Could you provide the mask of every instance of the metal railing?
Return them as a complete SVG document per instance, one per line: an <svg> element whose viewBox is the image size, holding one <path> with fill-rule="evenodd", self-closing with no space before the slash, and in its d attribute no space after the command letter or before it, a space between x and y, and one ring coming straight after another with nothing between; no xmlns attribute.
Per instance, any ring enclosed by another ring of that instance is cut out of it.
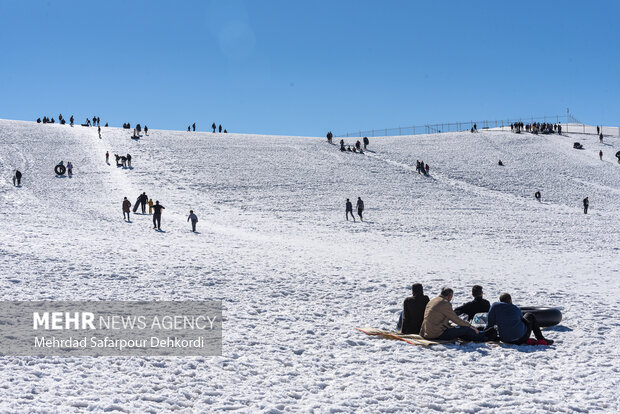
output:
<svg viewBox="0 0 620 414"><path fill-rule="evenodd" d="M562 132L587 133L596 133L596 127L583 124L571 114L568 113L564 115L560 115L533 117L525 117L509 119L494 120L471 121L440 123L403 127L376 129L363 131L351 132L335 135L335 137L343 138L350 137L376 137L427 134L432 134L446 132L455 132L470 131L476 124L476 129L491 129L495 128L503 130L510 128L510 125L519 122L526 124L531 124L535 122L543 123L562 124ZM603 135L620 135L620 127L603 127Z"/></svg>

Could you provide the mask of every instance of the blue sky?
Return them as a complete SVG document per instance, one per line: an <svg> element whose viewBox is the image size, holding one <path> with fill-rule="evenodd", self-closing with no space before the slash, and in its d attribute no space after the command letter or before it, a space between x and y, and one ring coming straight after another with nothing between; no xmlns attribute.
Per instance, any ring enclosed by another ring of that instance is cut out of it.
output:
<svg viewBox="0 0 620 414"><path fill-rule="evenodd" d="M568 108L582 122L620 126L620 3L615 1L531 1L511 2L485 1L283 1L277 0L161 1L24 1L0 0L0 118L33 120L42 115L74 114L79 120L95 114L116 127L127 121L164 129L182 129L195 120L200 130L208 130L212 122L220 123L231 132L323 136L329 129L337 134L350 131L441 122L561 114Z"/></svg>

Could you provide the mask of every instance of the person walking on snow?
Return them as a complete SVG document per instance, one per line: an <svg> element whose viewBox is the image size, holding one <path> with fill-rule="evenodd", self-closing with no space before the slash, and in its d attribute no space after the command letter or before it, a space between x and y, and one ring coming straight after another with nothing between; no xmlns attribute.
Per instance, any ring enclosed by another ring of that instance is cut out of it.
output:
<svg viewBox="0 0 620 414"><path fill-rule="evenodd" d="M159 204L159 201L156 201L154 206L153 207L154 212L153 216L153 220L154 228L155 229L161 230L161 218L162 210L166 208L164 206Z"/></svg>
<svg viewBox="0 0 620 414"><path fill-rule="evenodd" d="M369 139L366 137L364 137L363 140L364 146L364 150L366 150L369 143Z"/></svg>
<svg viewBox="0 0 620 414"><path fill-rule="evenodd" d="M192 232L196 232L196 223L198 222L198 218L197 217L194 213L193 210L190 210L190 213L187 220L188 221L192 220L191 221L192 228Z"/></svg>
<svg viewBox="0 0 620 414"><path fill-rule="evenodd" d="M599 135L600 144L601 143L603 143L603 136L602 131Z"/></svg>
<svg viewBox="0 0 620 414"><path fill-rule="evenodd" d="M67 162L67 167L66 165L68 175L71 176L72 176L72 170L73 166L71 162L69 162L71 161Z"/></svg>
<svg viewBox="0 0 620 414"><path fill-rule="evenodd" d="M148 133L148 127L146 124L144 127L144 131L145 137Z"/></svg>
<svg viewBox="0 0 620 414"><path fill-rule="evenodd" d="M20 186L21 184L22 173L18 170L15 170L15 173L13 178L13 182L14 186Z"/></svg>
<svg viewBox="0 0 620 414"><path fill-rule="evenodd" d="M109 164L109 151L106 151L106 163Z"/></svg>
<svg viewBox="0 0 620 414"><path fill-rule="evenodd" d="M127 154L126 158L127 160L127 165L130 169L131 167L131 160L132 158L130 154Z"/></svg>
<svg viewBox="0 0 620 414"><path fill-rule="evenodd" d="M363 221L363 217L364 203L360 196L358 199L356 205L357 210L360 221Z"/></svg>
<svg viewBox="0 0 620 414"><path fill-rule="evenodd" d="M148 202L149 199L145 192L144 192L140 195L139 199L140 201L142 214L145 214L146 212L146 206Z"/></svg>
<svg viewBox="0 0 620 414"><path fill-rule="evenodd" d="M599 152L600 161L601 160L602 162L603 153L601 149Z"/></svg>
<svg viewBox="0 0 620 414"><path fill-rule="evenodd" d="M222 127L220 123L219 128L219 133L223 132L222 131Z"/></svg>
<svg viewBox="0 0 620 414"><path fill-rule="evenodd" d="M128 221L130 221L130 212L131 204L127 197L124 197L123 204L122 202L123 218L126 219Z"/></svg>
<svg viewBox="0 0 620 414"><path fill-rule="evenodd" d="M153 200L151 199L148 200L149 210L149 215L152 214L153 206Z"/></svg>
<svg viewBox="0 0 620 414"><path fill-rule="evenodd" d="M192 127L192 128L195 133L196 128L196 124L194 123L193 122Z"/></svg>
<svg viewBox="0 0 620 414"><path fill-rule="evenodd" d="M349 213L350 214L354 222L356 221L354 216L353 213L353 209L352 204L349 199L346 199L346 218L348 222L349 218L348 220Z"/></svg>
<svg viewBox="0 0 620 414"><path fill-rule="evenodd" d="M585 214L587 214L588 209L589 205L589 199L590 198L586 197L583 199L584 213Z"/></svg>

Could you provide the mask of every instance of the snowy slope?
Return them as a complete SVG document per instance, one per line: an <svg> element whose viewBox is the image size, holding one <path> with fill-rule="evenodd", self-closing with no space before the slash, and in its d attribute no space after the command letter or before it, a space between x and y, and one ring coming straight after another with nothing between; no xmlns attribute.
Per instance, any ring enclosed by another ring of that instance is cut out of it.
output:
<svg viewBox="0 0 620 414"><path fill-rule="evenodd" d="M619 351L620 167L613 154L620 149L620 137L606 137L602 145L594 135L547 136L494 131L373 139L366 155L343 153L322 138L284 137L154 131L136 143L127 130L106 127L100 140L95 129L0 120L0 218L5 228L0 233L0 281L2 300L190 300L219 299L224 301L224 356L207 358L0 358L0 411L97 411L156 412L179 409L265 411L477 412L614 411L618 401ZM564 323L547 334L558 343L552 348L497 347L481 344L424 348L371 338L353 330L359 326L392 327L413 282L421 282L431 298L446 284L454 288L456 305L468 300L471 284L482 283L489 301L508 290L517 304L563 306ZM133 203L142 190L165 206L161 233L153 231L150 216L132 215L132 224L122 221L121 202L125 195ZM344 221L344 200L365 200L367 221L354 223ZM104 152L133 154L133 170L104 163ZM73 178L56 178L52 169L60 159L74 163ZM192 234L186 219L189 208L197 212L199 234ZM414 172L416 158L430 164L430 178ZM17 166L24 174L23 186L15 189L9 179ZM584 216L580 201L589 195L591 212ZM585 150L572 150L573 141L583 142ZM532 197L537 189L543 194L541 204Z"/></svg>

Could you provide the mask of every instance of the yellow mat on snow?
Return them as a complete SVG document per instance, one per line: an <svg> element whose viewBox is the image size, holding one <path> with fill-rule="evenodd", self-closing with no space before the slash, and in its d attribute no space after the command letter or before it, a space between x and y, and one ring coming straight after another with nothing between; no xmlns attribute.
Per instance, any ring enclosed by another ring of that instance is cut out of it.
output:
<svg viewBox="0 0 620 414"><path fill-rule="evenodd" d="M419 335L411 334L404 334L397 332L378 329L370 327L356 328L359 331L372 336L378 336L386 339L399 340L406 342L412 345L429 346L443 344L451 344L456 343L456 340L430 340L426 339Z"/></svg>

